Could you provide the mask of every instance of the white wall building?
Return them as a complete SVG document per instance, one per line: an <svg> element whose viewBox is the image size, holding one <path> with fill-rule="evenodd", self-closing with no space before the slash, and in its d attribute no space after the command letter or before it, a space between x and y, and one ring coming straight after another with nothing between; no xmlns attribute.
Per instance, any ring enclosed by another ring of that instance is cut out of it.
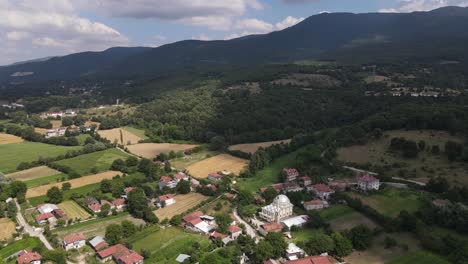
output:
<svg viewBox="0 0 468 264"><path fill-rule="evenodd" d="M293 205L290 201L288 197L284 195L278 195L274 200L272 204L262 207L262 211L260 213L260 217L264 219L269 222L277 222L290 216L293 214Z"/></svg>

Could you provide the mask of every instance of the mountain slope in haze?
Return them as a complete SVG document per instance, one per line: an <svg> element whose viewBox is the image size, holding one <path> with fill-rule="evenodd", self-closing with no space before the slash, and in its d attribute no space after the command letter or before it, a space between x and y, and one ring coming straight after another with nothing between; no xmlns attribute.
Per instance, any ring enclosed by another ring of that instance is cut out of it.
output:
<svg viewBox="0 0 468 264"><path fill-rule="evenodd" d="M0 67L0 81L34 81L59 80L76 79L85 76L94 74L116 64L120 61L130 56L150 50L152 48L140 47L114 47L101 52L85 52L73 54L61 57L53 57L46 60L36 60L29 62L22 62L7 66Z"/></svg>
<svg viewBox="0 0 468 264"><path fill-rule="evenodd" d="M446 7L427 12L401 13L367 13L363 14L341 13L321 14L313 16L294 26L284 30L262 35L254 35L226 41L208 41L186 40L122 56L118 60L96 59L95 56L106 57L102 54L81 53L54 59L45 62L20 65L23 72L35 72L39 69L47 69L49 74L33 74L34 78L55 79L83 76L91 76L105 78L147 77L174 70L211 65L242 64L242 65L285 62L310 59L320 59L367 63L374 62L389 62L414 61L432 62L442 60L468 61L468 49L464 48L468 40L468 8L454 7ZM11 80L9 76L20 68L0 67L0 81Z"/></svg>

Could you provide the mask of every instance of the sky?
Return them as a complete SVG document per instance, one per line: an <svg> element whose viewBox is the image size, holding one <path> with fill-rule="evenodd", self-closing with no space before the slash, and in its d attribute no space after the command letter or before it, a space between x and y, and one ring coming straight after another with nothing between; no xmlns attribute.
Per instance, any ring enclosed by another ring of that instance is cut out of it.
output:
<svg viewBox="0 0 468 264"><path fill-rule="evenodd" d="M0 65L7 65L15 62L51 56L58 56L85 51L98 51L117 46L144 46L155 47L186 39L211 40L226 40L250 34L261 34L283 29L292 26L310 16L325 12L350 12L354 13L375 12L402 12L425 11L445 6L468 6L468 0L0 0Z"/></svg>

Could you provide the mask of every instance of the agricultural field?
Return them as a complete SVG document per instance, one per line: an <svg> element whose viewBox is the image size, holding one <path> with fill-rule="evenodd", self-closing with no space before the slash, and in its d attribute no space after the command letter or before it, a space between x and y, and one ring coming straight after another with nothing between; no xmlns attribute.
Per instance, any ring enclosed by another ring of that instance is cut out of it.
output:
<svg viewBox="0 0 468 264"><path fill-rule="evenodd" d="M390 188L379 191L378 193L368 196L361 195L356 193L349 193L351 197L355 198L359 198L363 203L373 208L379 212L387 216L392 217L396 217L401 211L405 210L411 213L417 211L421 207L423 203L421 199L419 194L408 190L401 190Z"/></svg>
<svg viewBox="0 0 468 264"><path fill-rule="evenodd" d="M0 241L9 239L13 237L13 235L16 231L16 227L15 223L8 218L0 218Z"/></svg>
<svg viewBox="0 0 468 264"><path fill-rule="evenodd" d="M145 135L145 131L141 129L136 128L129 126L125 126L121 128L141 138L142 139L147 139L149 138Z"/></svg>
<svg viewBox="0 0 468 264"><path fill-rule="evenodd" d="M28 181L33 180L44 177L60 174L61 172L50 168L46 166L38 166L40 167L36 167L29 169L25 170L16 172L15 173L7 174L6 176L12 179L20 181Z"/></svg>
<svg viewBox="0 0 468 264"><path fill-rule="evenodd" d="M382 234L374 238L372 245L370 248L364 251L355 251L351 254L343 259L348 263L357 263L374 264L378 264L393 263L390 261L396 260L400 258L404 258L413 254L420 251L421 249L419 242L412 234L404 233L393 233L389 234ZM392 237L397 241L398 245L392 248L385 248L385 237L387 236ZM402 248L403 244L408 246L408 251ZM412 263L421 263L419 264L428 263L433 263L431 262L409 262Z"/></svg>
<svg viewBox="0 0 468 264"><path fill-rule="evenodd" d="M43 128L39 128L35 127L34 130L36 133L43 134L43 135L47 133L48 129Z"/></svg>
<svg viewBox="0 0 468 264"><path fill-rule="evenodd" d="M108 139L111 143L116 142L119 144L126 145L137 144L142 138L130 132L123 128L113 128L115 129L102 130L98 130L98 134L103 138Z"/></svg>
<svg viewBox="0 0 468 264"><path fill-rule="evenodd" d="M58 128L62 126L62 121L60 120L50 120L50 121L52 124L52 128Z"/></svg>
<svg viewBox="0 0 468 264"><path fill-rule="evenodd" d="M162 153L167 153L171 151L177 152L180 151L184 151L192 149L198 146L197 145L183 144L160 143L141 143L138 144L127 146L128 150L132 153L138 156L149 159L154 159L158 155Z"/></svg>
<svg viewBox="0 0 468 264"><path fill-rule="evenodd" d="M354 227L359 225L362 224L372 229L377 227L378 225L370 219L358 212L351 212L336 218L332 220L329 220L328 222L333 230L338 232L353 228Z"/></svg>
<svg viewBox="0 0 468 264"><path fill-rule="evenodd" d="M149 251L151 255L145 262L152 263L176 263L175 260L180 253L189 253L183 251L189 249L190 249L194 243L199 243L202 248L206 248L210 245L210 241L204 236L199 234L191 233L176 227L172 227L161 229L155 226L146 229L130 238L130 242L133 246L133 250L140 252L143 250Z"/></svg>
<svg viewBox="0 0 468 264"><path fill-rule="evenodd" d="M120 224L122 221L127 220L131 221L137 226L141 225L145 223L143 220L134 218L130 215L126 214L120 214L120 215L94 219L79 223L73 225L55 229L52 231L61 239L67 235L75 233L82 233L88 238L96 236L104 236L106 227L112 224Z"/></svg>
<svg viewBox="0 0 468 264"><path fill-rule="evenodd" d="M23 139L14 135L7 134L3 133L0 133L0 145L10 144L15 143L19 143L24 141Z"/></svg>
<svg viewBox="0 0 468 264"><path fill-rule="evenodd" d="M294 161L296 157L297 151L296 151L280 157L272 162L263 169L258 172L254 177L243 179L238 179L238 184L241 188L252 192L256 192L262 187L266 187L272 184L279 182L281 170L284 168L289 167L294 165Z"/></svg>
<svg viewBox="0 0 468 264"><path fill-rule="evenodd" d="M62 182L68 179L68 175L63 173L53 175L44 177L26 181L25 182L28 188L31 188L43 185L45 185L56 182Z"/></svg>
<svg viewBox="0 0 468 264"><path fill-rule="evenodd" d="M226 154L221 154L198 162L191 165L186 168L189 173L193 176L197 178L207 178L209 173L222 171L225 170L230 172L238 176L242 170L248 165L248 161L243 159L239 158Z"/></svg>
<svg viewBox="0 0 468 264"><path fill-rule="evenodd" d="M48 190L53 187L57 187L61 188L62 184L66 182L70 183L72 189L96 183L98 183L104 179L111 179L117 175L122 175L122 173L118 171L108 171L104 172L79 178L57 183L53 183L32 188L28 189L26 194L26 198L30 198L35 197L46 195Z"/></svg>
<svg viewBox="0 0 468 264"><path fill-rule="evenodd" d="M186 155L183 157L170 160L171 165L178 170L184 170L189 166L200 161L214 156L219 154L218 152L206 150L203 150L198 152L190 154L191 155Z"/></svg>
<svg viewBox="0 0 468 264"><path fill-rule="evenodd" d="M40 157L53 157L64 154L69 151L81 149L81 146L72 146L74 147L52 145L48 144L32 142L24 142L18 143L4 145L0 145L0 160L2 161L0 164L0 171L6 174L11 173L17 171L17 166L22 162L29 162L37 160Z"/></svg>
<svg viewBox="0 0 468 264"><path fill-rule="evenodd" d="M16 241L1 249L0 250L0 263L4 263L1 261L22 250L31 250L36 247L40 245L41 245L41 243L39 239L35 237L29 237L24 239ZM13 261L12 263L17 263Z"/></svg>
<svg viewBox="0 0 468 264"><path fill-rule="evenodd" d="M187 194L181 195L176 195L175 198L176 203L166 207L158 209L154 211L155 214L160 220L169 219L176 215L181 214L189 210L209 198L198 193L191 193Z"/></svg>
<svg viewBox="0 0 468 264"><path fill-rule="evenodd" d="M66 214L68 219L79 219L83 220L86 219L91 218L91 215L75 202L70 200L61 203L57 205L59 208L63 210Z"/></svg>
<svg viewBox="0 0 468 264"><path fill-rule="evenodd" d="M460 184L468 186L468 166L466 163L454 162L449 162L446 156L442 154L438 155L433 155L430 150L431 146L438 145L443 154L445 144L448 140L460 143L466 142L462 136L455 136L443 131L423 130L406 131L402 130L385 131L383 136L377 140L373 140L364 145L358 145L337 149L337 160L359 164L371 164L375 166L385 167L384 171L386 176L407 178L423 182L427 182L430 177L440 176L444 177L454 184ZM418 158L410 159L403 158L401 154L389 150L391 139L395 137L401 137L418 142L423 139L426 144L426 148L418 154Z"/></svg>
<svg viewBox="0 0 468 264"><path fill-rule="evenodd" d="M259 148L265 148L278 144L288 144L292 141L289 139L285 140L283 140L266 142L254 143L233 145L228 147L229 150L236 150L251 154L255 153Z"/></svg>
<svg viewBox="0 0 468 264"><path fill-rule="evenodd" d="M91 169L94 168L99 172L108 170L114 160L119 159L126 159L131 155L114 148L82 155L76 157L55 162L57 164L70 167L74 171L82 175L91 173Z"/></svg>

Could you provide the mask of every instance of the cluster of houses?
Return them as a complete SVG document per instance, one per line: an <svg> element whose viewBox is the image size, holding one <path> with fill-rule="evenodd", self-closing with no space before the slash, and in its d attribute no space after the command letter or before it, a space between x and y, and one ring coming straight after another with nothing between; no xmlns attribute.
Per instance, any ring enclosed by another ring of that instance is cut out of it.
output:
<svg viewBox="0 0 468 264"><path fill-rule="evenodd" d="M64 117L69 117L76 116L76 111L72 109L68 109L64 111L62 111L48 112L43 114L42 117L43 118L52 118L56 119Z"/></svg>
<svg viewBox="0 0 468 264"><path fill-rule="evenodd" d="M22 104L16 103L11 103L9 104L2 104L3 109L4 108L11 109L23 108L26 107Z"/></svg>
<svg viewBox="0 0 468 264"><path fill-rule="evenodd" d="M111 202L107 200L101 200L99 201L93 197L86 197L84 201L86 205L94 214L98 214L102 211L102 207L107 204L108 205L110 210L114 210L114 209L119 212L123 211L126 207L127 206L126 201L126 199L121 197L116 199Z"/></svg>
<svg viewBox="0 0 468 264"><path fill-rule="evenodd" d="M144 264L144 257L134 251L129 249L125 245L120 244L109 246L102 236L97 236L88 241L89 246L93 248L96 253L96 257L99 261L104 262L108 261L113 260L118 264ZM71 234L64 237L62 242L62 246L66 251L74 249L80 249L86 245L86 238L83 234L79 233L77 234Z"/></svg>
<svg viewBox="0 0 468 264"><path fill-rule="evenodd" d="M45 134L45 137L48 138L56 137L65 136L67 131L73 135L90 132L92 130L91 126L83 126L79 127L61 127L52 129L48 129Z"/></svg>
<svg viewBox="0 0 468 264"><path fill-rule="evenodd" d="M168 176L162 176L160 177L159 188L161 191L166 187L170 189L175 189L180 181L184 180L188 181L191 180L189 176L182 172L179 172L172 177ZM193 178L192 181L192 185L194 181L194 179Z"/></svg>
<svg viewBox="0 0 468 264"><path fill-rule="evenodd" d="M56 205L54 204L46 203L48 204L42 204L37 206L37 209L38 213L35 217L35 220L37 224L42 225L49 224L54 225L58 219L61 219L66 220L67 216L65 212Z"/></svg>

